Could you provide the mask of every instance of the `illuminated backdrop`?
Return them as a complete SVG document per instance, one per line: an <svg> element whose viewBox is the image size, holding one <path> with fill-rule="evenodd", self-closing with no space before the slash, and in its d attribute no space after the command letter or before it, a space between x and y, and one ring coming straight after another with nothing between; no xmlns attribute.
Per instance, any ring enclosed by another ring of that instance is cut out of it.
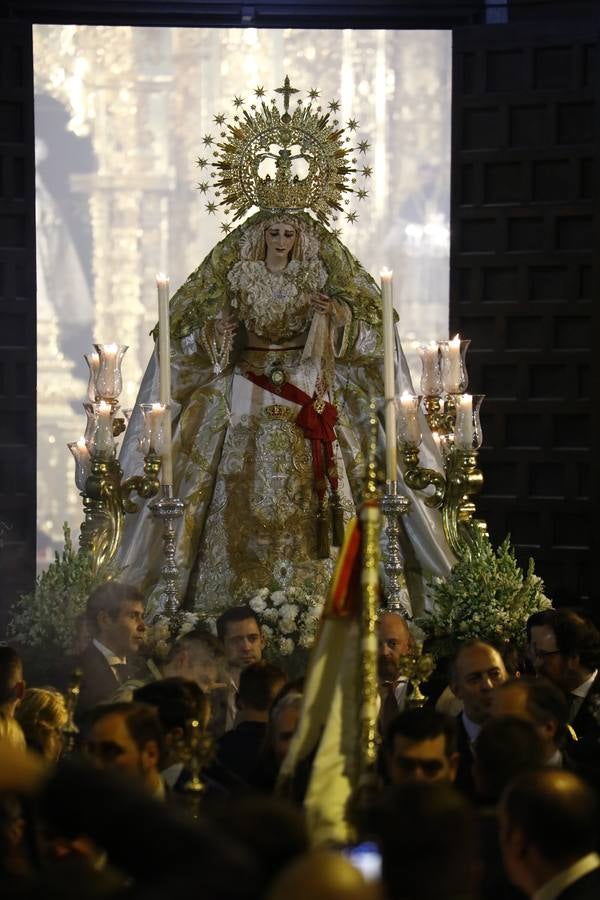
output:
<svg viewBox="0 0 600 900"><path fill-rule="evenodd" d="M358 223L344 226L341 237L375 277L384 264L393 269L401 335L409 357L416 343L447 336L448 304L450 105L450 32L183 29L35 25L34 32L36 119L38 272L38 556L45 563L51 548L62 544L62 522L68 520L76 537L82 513L65 442L79 438L84 426L83 402L87 378L82 356L94 341L128 343L122 406L132 406L152 345L148 334L156 320L154 276L159 269L169 273L173 290L194 269L220 236L218 220L205 212L206 199L195 189L199 174L194 162L201 149L201 137L214 129L213 115L230 111L234 95L245 97L259 83L270 90L281 85L286 73L301 90L320 89L323 100L340 99L340 121L358 118L361 137L370 140L369 164L374 166L369 198L361 204Z"/></svg>

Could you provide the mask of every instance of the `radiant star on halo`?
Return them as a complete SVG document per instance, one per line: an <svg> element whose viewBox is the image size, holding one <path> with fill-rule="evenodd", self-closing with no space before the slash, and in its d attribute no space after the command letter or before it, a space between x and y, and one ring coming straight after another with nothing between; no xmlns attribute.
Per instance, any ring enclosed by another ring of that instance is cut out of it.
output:
<svg viewBox="0 0 600 900"><path fill-rule="evenodd" d="M226 117L222 114L218 114L213 117L215 124L219 125L223 125L225 122Z"/></svg>
<svg viewBox="0 0 600 900"><path fill-rule="evenodd" d="M347 127L352 131L356 131L358 127L358 123L359 124L357 120L353 118L351 118L347 123Z"/></svg>
<svg viewBox="0 0 600 900"><path fill-rule="evenodd" d="M196 165L201 169L207 166L208 165L208 161L204 158L198 157L196 161Z"/></svg>
<svg viewBox="0 0 600 900"><path fill-rule="evenodd" d="M211 135L210 134L206 134L203 139L203 144L208 147L213 144L213 139Z"/></svg>
<svg viewBox="0 0 600 900"><path fill-rule="evenodd" d="M368 195L368 191L365 191L367 190L360 188L357 192L358 200L362 200L369 196Z"/></svg>
<svg viewBox="0 0 600 900"><path fill-rule="evenodd" d="M340 107L340 102L336 100L332 100L328 105L328 106L331 111L331 112L335 112L339 111Z"/></svg>
<svg viewBox="0 0 600 900"><path fill-rule="evenodd" d="M215 214L216 212L217 207L215 203L211 201L211 202L207 203L205 207L208 213L211 214Z"/></svg>
<svg viewBox="0 0 600 900"><path fill-rule="evenodd" d="M198 183L197 187L202 193L206 193L209 187L209 183L205 181L203 181Z"/></svg>
<svg viewBox="0 0 600 900"><path fill-rule="evenodd" d="M231 225L226 222L222 222L220 226L222 232L226 234L228 234L231 230Z"/></svg>
<svg viewBox="0 0 600 900"><path fill-rule="evenodd" d="M335 237L339 237L342 233L342 228L334 228L333 230L332 228L332 233Z"/></svg>
<svg viewBox="0 0 600 900"><path fill-rule="evenodd" d="M265 96L265 90L263 86L257 86L255 90L254 89L254 93L257 98L261 98Z"/></svg>
<svg viewBox="0 0 600 900"><path fill-rule="evenodd" d="M317 90L313 88L309 90L308 95L309 99L312 101L312 100L316 100L320 95L320 91Z"/></svg>
<svg viewBox="0 0 600 900"><path fill-rule="evenodd" d="M234 107L238 108L242 106L244 102L243 98L236 96L233 101Z"/></svg>
<svg viewBox="0 0 600 900"><path fill-rule="evenodd" d="M368 166L364 166L361 171L362 175L367 178L371 176L372 174L372 167Z"/></svg>
<svg viewBox="0 0 600 900"><path fill-rule="evenodd" d="M353 223L357 220L358 216L358 214L354 211L347 213L345 217L346 219L349 223Z"/></svg>
<svg viewBox="0 0 600 900"><path fill-rule="evenodd" d="M370 147L370 143L369 145L368 141L365 140L358 143L358 151L365 154Z"/></svg>

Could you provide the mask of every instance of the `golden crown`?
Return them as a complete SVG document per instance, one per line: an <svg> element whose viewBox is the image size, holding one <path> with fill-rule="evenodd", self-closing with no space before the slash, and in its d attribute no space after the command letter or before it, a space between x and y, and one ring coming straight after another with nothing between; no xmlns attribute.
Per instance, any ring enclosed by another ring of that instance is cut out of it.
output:
<svg viewBox="0 0 600 900"><path fill-rule="evenodd" d="M225 129L220 132L221 142L216 142L210 134L205 135L203 142L208 151L214 147L212 161L201 157L196 162L201 169L211 166L216 202L206 203L207 212L214 214L220 206L234 223L255 206L268 210L311 210L320 221L327 224L329 219L337 220L337 214L343 214L348 222L355 222L359 214L344 208L351 202L344 194L355 194L359 201L369 196L364 187L357 187L357 176L370 177L371 167L364 165L359 169L356 154L365 154L369 147L368 141L360 141L354 147L348 132L357 132L358 122L351 118L343 128L335 116L341 107L338 101L329 102L327 113L318 105L319 91L313 89L308 92L308 102L298 98L292 113L289 108L291 96L298 93L287 75L283 86L274 91L283 96L284 110L280 111L275 97L269 104L264 101L265 89L259 86L253 92L260 104L252 103L249 110L244 108L244 100L238 96L233 100L236 111L232 123L227 123L224 115L214 115L214 122ZM210 187L208 181L201 181L197 186L205 195ZM225 221L220 227L227 233L232 227Z"/></svg>

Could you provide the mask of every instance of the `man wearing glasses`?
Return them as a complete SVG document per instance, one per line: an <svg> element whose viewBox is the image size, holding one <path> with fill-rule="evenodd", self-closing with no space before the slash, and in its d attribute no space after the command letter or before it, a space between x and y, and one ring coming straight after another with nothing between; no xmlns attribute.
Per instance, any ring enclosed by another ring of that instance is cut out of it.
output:
<svg viewBox="0 0 600 900"><path fill-rule="evenodd" d="M569 722L577 738L571 750L579 760L593 762L598 766L598 752L600 748L600 679L598 673L600 662L600 633L593 623L581 614L569 609L548 611L543 623L532 628L530 649L536 673L549 679L562 689L569 704Z"/></svg>

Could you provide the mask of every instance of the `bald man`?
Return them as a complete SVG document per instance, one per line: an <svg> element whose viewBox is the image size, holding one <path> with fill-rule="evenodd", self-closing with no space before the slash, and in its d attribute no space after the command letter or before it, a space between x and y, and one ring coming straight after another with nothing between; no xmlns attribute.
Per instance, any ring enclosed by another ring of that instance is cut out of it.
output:
<svg viewBox="0 0 600 900"><path fill-rule="evenodd" d="M380 715L380 728L385 735L389 725L396 715L404 709L406 702L406 696L408 683L406 678L400 674L401 657L409 653L411 646L411 638L406 621L400 614L392 612L385 612L380 617L377 623L378 655L378 681L381 704Z"/></svg>

